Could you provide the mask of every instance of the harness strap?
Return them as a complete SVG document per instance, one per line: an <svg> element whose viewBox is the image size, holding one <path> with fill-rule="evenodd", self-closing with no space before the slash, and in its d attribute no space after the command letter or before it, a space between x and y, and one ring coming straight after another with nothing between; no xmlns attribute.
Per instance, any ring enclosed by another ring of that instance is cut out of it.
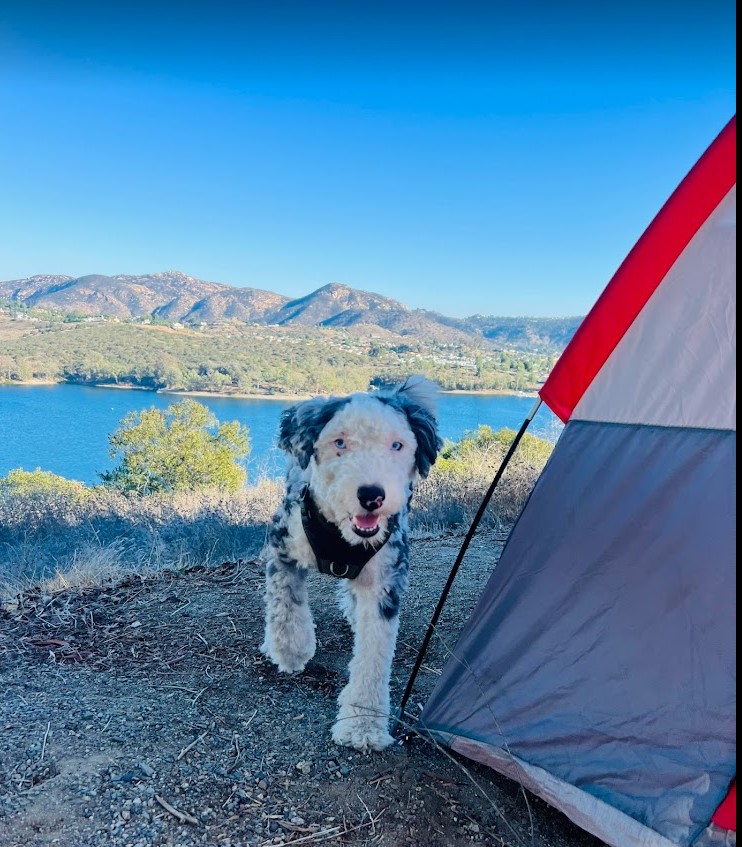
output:
<svg viewBox="0 0 742 847"><path fill-rule="evenodd" d="M348 543L341 533L336 524L330 522L321 514L309 492L308 486L303 486L301 500L301 513L302 523L306 537L316 558L319 571L324 574L346 579L355 579L370 560L387 542L398 522L396 514L389 518L386 534L382 541L376 546L361 544L355 545Z"/></svg>

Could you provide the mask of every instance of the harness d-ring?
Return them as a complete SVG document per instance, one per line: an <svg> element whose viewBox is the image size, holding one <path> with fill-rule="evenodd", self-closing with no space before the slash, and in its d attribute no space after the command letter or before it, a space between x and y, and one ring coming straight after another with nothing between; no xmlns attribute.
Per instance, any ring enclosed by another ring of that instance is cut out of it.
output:
<svg viewBox="0 0 742 847"><path fill-rule="evenodd" d="M334 561L330 563L330 570L333 575L340 578L344 577L349 571L349 565L347 564L342 565L343 570L336 569L338 567Z"/></svg>

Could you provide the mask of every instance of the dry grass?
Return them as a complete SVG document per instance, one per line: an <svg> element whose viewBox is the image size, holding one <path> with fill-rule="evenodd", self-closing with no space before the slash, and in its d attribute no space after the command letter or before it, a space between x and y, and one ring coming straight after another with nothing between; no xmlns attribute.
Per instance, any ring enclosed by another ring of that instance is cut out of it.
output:
<svg viewBox="0 0 742 847"><path fill-rule="evenodd" d="M0 597L11 596L23 587L41 582L60 588L76 585L96 585L127 573L149 573L165 568L180 570L197 564L208 565L237 560L255 553L262 545L268 520L279 504L284 489L279 482L265 480L236 494L209 492L129 498L103 488L93 489L83 498L54 493L35 493L0 496Z"/></svg>
<svg viewBox="0 0 742 847"><path fill-rule="evenodd" d="M430 475L417 489L413 502L412 529L418 531L439 531L459 528L465 532L476 514L502 460L504 451L495 450L472 453L461 460L435 465ZM504 530L517 518L542 470L545 461L542 457L520 456L516 453L504 473L481 522L483 528Z"/></svg>
<svg viewBox="0 0 742 847"><path fill-rule="evenodd" d="M197 565L216 565L256 556L263 546L267 524L283 496L283 482L266 478L236 494L213 492L127 497L105 487L86 489L68 484L48 490L0 491L0 602L30 585L43 584L50 590L98 585L131 573L146 575L166 568L178 571ZM446 531L466 531L502 459L504 444L496 443L488 447L441 459L418 489L413 502L411 528L414 536L428 536ZM482 527L505 530L518 515L543 467L545 457L526 450L512 460L483 519Z"/></svg>

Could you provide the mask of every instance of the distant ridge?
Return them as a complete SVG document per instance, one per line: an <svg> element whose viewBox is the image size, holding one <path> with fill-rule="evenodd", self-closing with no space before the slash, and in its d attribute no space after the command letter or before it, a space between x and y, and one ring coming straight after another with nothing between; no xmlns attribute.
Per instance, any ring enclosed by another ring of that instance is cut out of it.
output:
<svg viewBox="0 0 742 847"><path fill-rule="evenodd" d="M296 300L271 291L201 280L176 270L142 275L87 275L77 278L64 275L46 274L0 282L0 300L28 307L93 316L115 317L123 320L153 318L188 324L222 324L232 322L289 326L346 327L375 326L397 335L422 337L443 343L462 344L476 340L489 346L543 352L561 352L581 321L580 317L554 318L511 318L478 315L463 319L450 318L432 311L408 308L396 300L338 283L330 283Z"/></svg>

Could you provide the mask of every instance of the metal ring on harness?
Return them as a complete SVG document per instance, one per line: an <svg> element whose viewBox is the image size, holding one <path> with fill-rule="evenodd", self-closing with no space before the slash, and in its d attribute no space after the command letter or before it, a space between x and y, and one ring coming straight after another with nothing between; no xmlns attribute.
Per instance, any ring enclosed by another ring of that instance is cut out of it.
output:
<svg viewBox="0 0 742 847"><path fill-rule="evenodd" d="M334 561L329 564L330 572L335 576L341 578L345 576L349 571L349 565L347 564L342 565L343 571L336 570L337 565Z"/></svg>

